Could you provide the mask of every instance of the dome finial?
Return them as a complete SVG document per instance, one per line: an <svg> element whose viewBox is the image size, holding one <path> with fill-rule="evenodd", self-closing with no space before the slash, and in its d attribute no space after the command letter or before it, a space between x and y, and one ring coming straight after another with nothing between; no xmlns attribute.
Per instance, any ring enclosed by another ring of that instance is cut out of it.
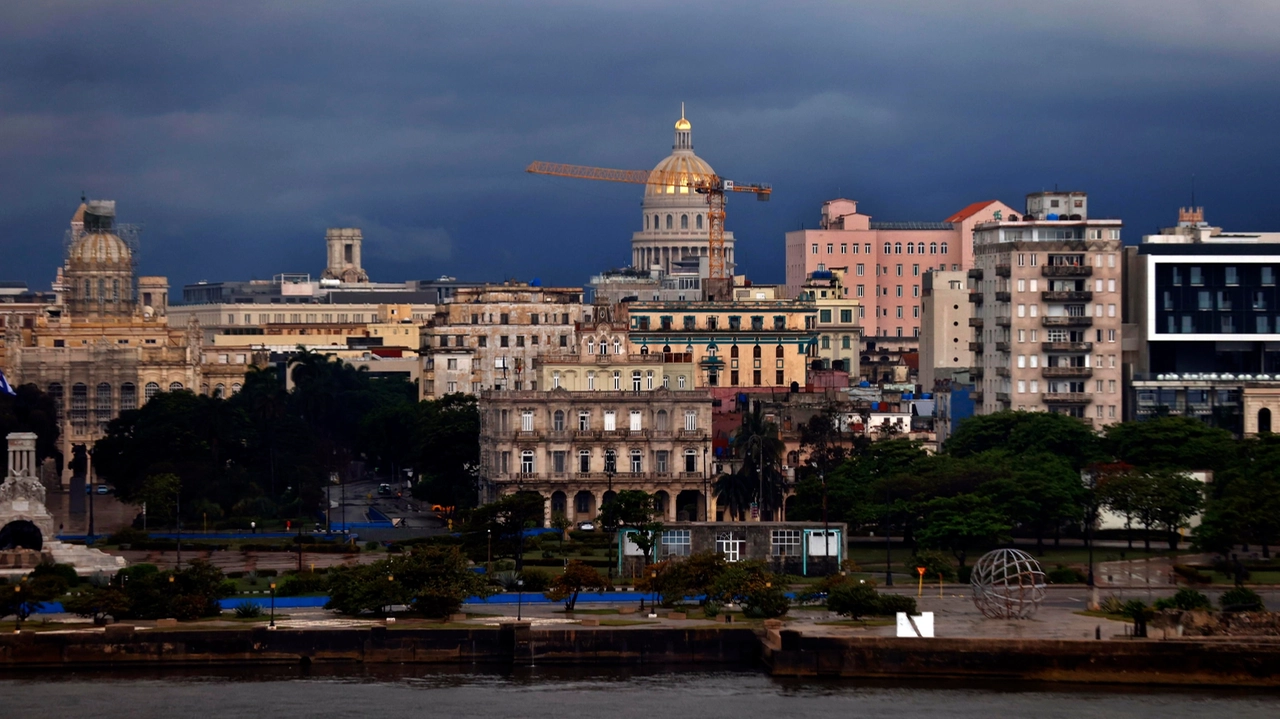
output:
<svg viewBox="0 0 1280 719"><path fill-rule="evenodd" d="M681 102L681 117L675 125L675 130L688 131L691 129L691 125L685 117L685 103Z"/></svg>

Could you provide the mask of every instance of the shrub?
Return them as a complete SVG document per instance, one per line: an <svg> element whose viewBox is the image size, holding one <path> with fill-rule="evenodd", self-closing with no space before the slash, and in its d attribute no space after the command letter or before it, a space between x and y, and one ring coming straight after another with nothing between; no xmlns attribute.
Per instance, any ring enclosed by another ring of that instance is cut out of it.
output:
<svg viewBox="0 0 1280 719"><path fill-rule="evenodd" d="M847 585L852 581L848 576L839 574L826 576L818 582L811 585L807 591L800 593L797 597L798 602L802 604L816 604L824 602L836 588Z"/></svg>
<svg viewBox="0 0 1280 719"><path fill-rule="evenodd" d="M1210 584L1212 581L1212 576L1199 571L1194 567L1183 564L1175 564L1172 569L1176 574L1184 578L1188 583L1197 584Z"/></svg>
<svg viewBox="0 0 1280 719"><path fill-rule="evenodd" d="M262 607L257 603L248 601L244 601L236 605L234 609L234 614L237 618L246 619L256 618L262 616Z"/></svg>
<svg viewBox="0 0 1280 719"><path fill-rule="evenodd" d="M861 583L856 584L847 584L836 587L827 597L827 606L829 610L843 616L848 616L854 619L874 614L880 609L879 596L874 587Z"/></svg>
<svg viewBox="0 0 1280 719"><path fill-rule="evenodd" d="M774 584L770 586L753 586L747 593L743 599L743 613L745 617L771 619L785 615L789 610L790 602L781 586Z"/></svg>
<svg viewBox="0 0 1280 719"><path fill-rule="evenodd" d="M286 576L278 587L277 592L279 596L299 596L305 594L320 593L326 591L328 584L326 577L313 572L305 572Z"/></svg>
<svg viewBox="0 0 1280 719"><path fill-rule="evenodd" d="M890 594L881 594L878 598L878 605L876 613L881 615L892 616L899 612L905 612L913 615L917 613L917 604L915 598L906 595Z"/></svg>
<svg viewBox="0 0 1280 719"><path fill-rule="evenodd" d="M33 579L46 576L58 577L67 587L74 587L80 584L81 580L74 567L68 564L56 564L49 562L43 562L32 570L31 575Z"/></svg>
<svg viewBox="0 0 1280 719"><path fill-rule="evenodd" d="M955 578L955 570L950 558L941 552L932 550L925 550L917 553L912 560L912 567L918 567L922 566L926 568L925 579L929 580L936 579L941 573L944 579L949 580Z"/></svg>
<svg viewBox="0 0 1280 719"><path fill-rule="evenodd" d="M552 577L548 572L534 568L527 568L521 573L521 577L524 581L524 590L530 592L545 592L551 587L552 581Z"/></svg>
<svg viewBox="0 0 1280 719"><path fill-rule="evenodd" d="M375 551L379 549L381 545L376 541L368 541L365 545L365 550L370 551Z"/></svg>
<svg viewBox="0 0 1280 719"><path fill-rule="evenodd" d="M1208 597L1201 592L1188 588L1182 588L1172 598L1156 600L1154 607L1158 610L1169 609L1176 609L1185 611L1205 609L1211 609L1211 603Z"/></svg>
<svg viewBox="0 0 1280 719"><path fill-rule="evenodd" d="M1124 609L1124 602L1114 595L1110 595L1104 599L1099 604L1099 610L1109 614L1121 614Z"/></svg>
<svg viewBox="0 0 1280 719"><path fill-rule="evenodd" d="M1055 584L1079 584L1087 582L1087 577L1082 573L1074 568L1059 564L1053 569L1046 573L1046 579L1048 583Z"/></svg>
<svg viewBox="0 0 1280 719"><path fill-rule="evenodd" d="M706 600L703 605L703 613L706 618L711 619L715 618L721 613L723 606L720 602L713 600Z"/></svg>
<svg viewBox="0 0 1280 719"><path fill-rule="evenodd" d="M131 545L140 542L145 542L149 540L149 535L141 530L126 526L116 531L107 538L106 543L114 545L127 544Z"/></svg>
<svg viewBox="0 0 1280 719"><path fill-rule="evenodd" d="M1220 605L1224 611L1255 611L1264 609L1262 598L1254 591L1245 587L1235 587L1224 592L1219 599Z"/></svg>

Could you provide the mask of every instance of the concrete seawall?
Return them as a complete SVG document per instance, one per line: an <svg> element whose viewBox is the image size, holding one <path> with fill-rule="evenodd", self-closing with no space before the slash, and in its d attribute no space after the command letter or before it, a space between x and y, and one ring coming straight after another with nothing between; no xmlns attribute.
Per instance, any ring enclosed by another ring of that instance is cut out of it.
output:
<svg viewBox="0 0 1280 719"><path fill-rule="evenodd" d="M790 677L1006 679L1058 682L1222 686L1280 686L1280 641L1240 639L1230 641L1157 640L1125 641L971 639L921 639L882 637L806 637L797 632L783 630L762 641L762 660L774 676Z"/></svg>
<svg viewBox="0 0 1280 719"><path fill-rule="evenodd" d="M53 668L114 668L164 666L343 663L551 664L705 664L758 666L760 642L750 629L658 629L654 630L574 629L531 630L528 624L513 624L491 629L398 629L383 627L324 630L268 630L264 627L241 630L164 630L133 631L131 627L113 626L98 632L31 633L0 635L0 668L7 670L35 670Z"/></svg>

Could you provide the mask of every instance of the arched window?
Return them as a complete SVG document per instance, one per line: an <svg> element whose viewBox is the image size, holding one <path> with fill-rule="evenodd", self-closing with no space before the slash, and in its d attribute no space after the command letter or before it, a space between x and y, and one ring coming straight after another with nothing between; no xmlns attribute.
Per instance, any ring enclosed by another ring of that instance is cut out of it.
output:
<svg viewBox="0 0 1280 719"><path fill-rule="evenodd" d="M733 358L739 358L739 349L736 344L731 346L730 357Z"/></svg>
<svg viewBox="0 0 1280 719"><path fill-rule="evenodd" d="M137 409L137 397L136 386L132 383L123 383L120 389L120 412Z"/></svg>
<svg viewBox="0 0 1280 719"><path fill-rule="evenodd" d="M553 414L553 431L564 431L565 427L565 414L563 410L556 410Z"/></svg>
<svg viewBox="0 0 1280 719"><path fill-rule="evenodd" d="M631 374L632 386L632 391L639 392L641 389L641 380L642 378L641 371L637 370L633 370Z"/></svg>
<svg viewBox="0 0 1280 719"><path fill-rule="evenodd" d="M666 217L666 221L665 225L667 230L673 229L673 215L669 214Z"/></svg>
<svg viewBox="0 0 1280 719"><path fill-rule="evenodd" d="M664 408L657 411L656 420L656 427L657 431L669 431L669 417L667 412Z"/></svg>
<svg viewBox="0 0 1280 719"><path fill-rule="evenodd" d="M1270 408L1263 408L1258 411L1258 433L1268 433L1272 432L1271 425L1272 414Z"/></svg>
<svg viewBox="0 0 1280 719"><path fill-rule="evenodd" d="M650 220L648 216L646 214L645 219L645 223L644 227L645 231L650 229Z"/></svg>
<svg viewBox="0 0 1280 719"><path fill-rule="evenodd" d="M151 400L155 395L159 393L160 389L159 385L154 382L148 382L144 387L144 400L147 401Z"/></svg>
<svg viewBox="0 0 1280 719"><path fill-rule="evenodd" d="M214 387L212 396L216 398L223 398L225 395L225 386L221 383L217 383Z"/></svg>
<svg viewBox="0 0 1280 719"><path fill-rule="evenodd" d="M82 431L88 420L88 395L87 386L82 383L77 383L72 386L70 415L72 424L78 431Z"/></svg>
<svg viewBox="0 0 1280 719"><path fill-rule="evenodd" d="M894 254L901 254L902 252L902 246L900 242L894 244Z"/></svg>
<svg viewBox="0 0 1280 719"><path fill-rule="evenodd" d="M593 338L588 338L587 344L588 350L588 354L595 354L595 342Z"/></svg>
<svg viewBox="0 0 1280 719"><path fill-rule="evenodd" d="M613 341L613 350L614 354L621 354L621 346L620 339L615 337Z"/></svg>
<svg viewBox="0 0 1280 719"><path fill-rule="evenodd" d="M88 300L92 298L92 283L90 279L86 279L84 282L84 299Z"/></svg>
<svg viewBox="0 0 1280 719"><path fill-rule="evenodd" d="M116 303L119 299L119 279L112 279L112 293L111 300Z"/></svg>
<svg viewBox="0 0 1280 719"><path fill-rule="evenodd" d="M907 243L906 247L907 251L907 254L914 254L914 244L912 243Z"/></svg>
<svg viewBox="0 0 1280 719"><path fill-rule="evenodd" d="M106 290L105 279L100 278L98 281L97 293L97 297L100 302L106 301Z"/></svg>
<svg viewBox="0 0 1280 719"><path fill-rule="evenodd" d="M646 390L652 390L654 387L654 380L655 374L653 370L648 370L645 377L646 381Z"/></svg>
<svg viewBox="0 0 1280 719"><path fill-rule="evenodd" d="M917 253L920 254L924 254L925 252L925 246L923 242L917 244Z"/></svg>
<svg viewBox="0 0 1280 719"><path fill-rule="evenodd" d="M621 374L620 370L614 370L612 374L612 381L613 379L612 388L614 390L621 390Z"/></svg>
<svg viewBox="0 0 1280 719"><path fill-rule="evenodd" d="M948 248L947 242L940 242L940 254L947 254Z"/></svg>
<svg viewBox="0 0 1280 719"><path fill-rule="evenodd" d="M775 358L783 358L785 350L783 345L780 344L775 347Z"/></svg>
<svg viewBox="0 0 1280 719"><path fill-rule="evenodd" d="M231 386L231 394L234 395L239 393L242 387L241 383L233 383Z"/></svg>
<svg viewBox="0 0 1280 719"><path fill-rule="evenodd" d="M938 243L934 242L929 244L929 254L937 254L937 244Z"/></svg>
<svg viewBox="0 0 1280 719"><path fill-rule="evenodd" d="M169 386L168 391L173 392L182 391L184 388L183 384L179 382L172 382Z"/></svg>
<svg viewBox="0 0 1280 719"><path fill-rule="evenodd" d="M753 348L753 358L757 358L757 359L762 357L762 350L760 345L755 345Z"/></svg>
<svg viewBox="0 0 1280 719"><path fill-rule="evenodd" d="M59 425L62 421L64 410L64 404L63 387L61 383L54 383L48 385L48 393L55 407L56 417Z"/></svg>
<svg viewBox="0 0 1280 719"><path fill-rule="evenodd" d="M700 214L698 214L695 219L696 229L703 229L703 216Z"/></svg>
<svg viewBox="0 0 1280 719"><path fill-rule="evenodd" d="M521 454L521 474L533 474L535 470L534 467L534 452L531 450L524 450Z"/></svg>
<svg viewBox="0 0 1280 719"><path fill-rule="evenodd" d="M688 218L688 214L682 214L680 224L682 230L687 230L689 227Z"/></svg>

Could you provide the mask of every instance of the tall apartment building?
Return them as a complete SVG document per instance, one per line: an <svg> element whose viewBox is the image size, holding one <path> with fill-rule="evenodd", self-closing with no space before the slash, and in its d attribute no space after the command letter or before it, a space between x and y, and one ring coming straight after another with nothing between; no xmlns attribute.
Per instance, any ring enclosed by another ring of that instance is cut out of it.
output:
<svg viewBox="0 0 1280 719"><path fill-rule="evenodd" d="M975 372L981 376L979 414L1005 410L1050 411L1079 417L1098 427L1122 420L1122 269L1121 220L1088 218L1087 197L1084 192L1044 192L1027 195L1026 213L979 224L975 229L972 301L976 302Z"/></svg>
<svg viewBox="0 0 1280 719"><path fill-rule="evenodd" d="M997 219L1013 210L1003 203L993 200L974 203L940 222L873 222L871 216L859 212L856 200L838 199L824 203L818 229L786 232L786 280L788 296L797 296L807 278L815 271L844 269L849 297L858 300L867 308L862 323L866 341L876 338L905 338L913 348L919 327L919 308L923 273L933 270L954 271L966 270L971 266L973 230L980 223Z"/></svg>
<svg viewBox="0 0 1280 719"><path fill-rule="evenodd" d="M1125 358L1129 386L1126 419L1140 420L1165 415L1192 417L1245 436L1278 430L1280 417L1280 291L1276 290L1280 269L1280 232L1226 232L1205 222L1203 207L1180 208L1178 225L1144 237L1141 245L1125 248L1125 320L1135 339Z"/></svg>
<svg viewBox="0 0 1280 719"><path fill-rule="evenodd" d="M970 347L972 310L966 272L932 271L924 275L921 305L921 325L919 383L925 392L932 392L937 379L952 379L957 372L967 372L973 364L973 353Z"/></svg>
<svg viewBox="0 0 1280 719"><path fill-rule="evenodd" d="M426 357L423 373L424 394L430 398L458 392L476 394L488 390L539 390L532 360L547 352L568 352L577 345L576 325L585 319L581 288L549 288L520 284L507 284L458 289L451 302L439 306L430 324L422 333L422 351Z"/></svg>

